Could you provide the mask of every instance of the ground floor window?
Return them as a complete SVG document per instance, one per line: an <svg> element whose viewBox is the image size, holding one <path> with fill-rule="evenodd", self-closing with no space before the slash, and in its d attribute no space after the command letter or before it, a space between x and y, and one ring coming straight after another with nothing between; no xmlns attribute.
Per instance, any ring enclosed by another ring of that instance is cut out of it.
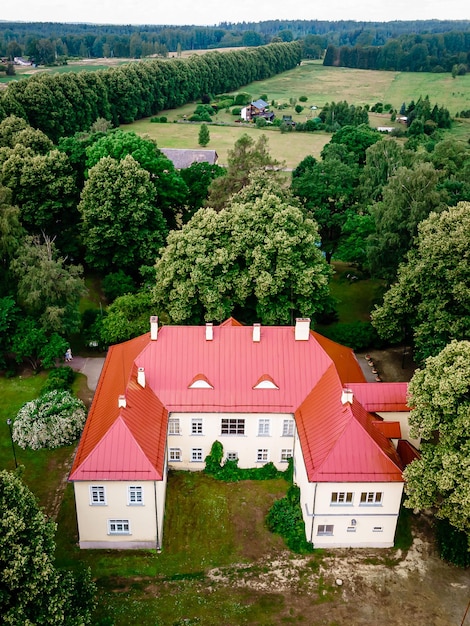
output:
<svg viewBox="0 0 470 626"><path fill-rule="evenodd" d="M108 520L108 534L130 534L130 529L129 520L116 519Z"/></svg>
<svg viewBox="0 0 470 626"><path fill-rule="evenodd" d="M236 452L227 452L226 456L227 460L231 461L235 461L238 460L238 453Z"/></svg>
<svg viewBox="0 0 470 626"><path fill-rule="evenodd" d="M257 462L260 463L264 463L268 461L268 449L258 449L257 454Z"/></svg>
<svg viewBox="0 0 470 626"><path fill-rule="evenodd" d="M292 449L282 449L281 452L281 462L288 462L289 459L293 456L293 452Z"/></svg>
<svg viewBox="0 0 470 626"><path fill-rule="evenodd" d="M334 525L318 525L317 534L318 535L333 535Z"/></svg>
<svg viewBox="0 0 470 626"><path fill-rule="evenodd" d="M181 449L177 448L170 448L169 451L169 458L170 462L175 461L181 461Z"/></svg>
<svg viewBox="0 0 470 626"><path fill-rule="evenodd" d="M202 448L193 448L191 452L191 461L194 462L202 462L203 460L203 453Z"/></svg>

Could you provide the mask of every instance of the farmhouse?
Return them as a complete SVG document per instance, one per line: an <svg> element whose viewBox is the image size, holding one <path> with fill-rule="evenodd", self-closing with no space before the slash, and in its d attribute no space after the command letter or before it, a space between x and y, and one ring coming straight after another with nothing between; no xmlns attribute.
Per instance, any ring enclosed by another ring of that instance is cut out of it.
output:
<svg viewBox="0 0 470 626"><path fill-rule="evenodd" d="M283 470L292 456L295 482L299 485L307 539L317 547L355 546L386 547L393 545L403 486L403 465L394 445L401 439L400 419L406 425L406 383L367 383L352 351L310 330L310 319L298 319L294 327L243 326L232 318L217 326L158 326L158 318L151 317L149 333L110 348L70 474L74 484L80 548L161 548L168 469L201 470L215 440L222 442L225 459L237 459L240 467L255 467L270 461Z"/></svg>
<svg viewBox="0 0 470 626"><path fill-rule="evenodd" d="M265 119L268 121L272 121L275 116L273 112L268 110L269 104L260 98L259 100L251 102L251 104L243 107L240 113L241 118L246 121L251 121L255 119L260 117Z"/></svg>

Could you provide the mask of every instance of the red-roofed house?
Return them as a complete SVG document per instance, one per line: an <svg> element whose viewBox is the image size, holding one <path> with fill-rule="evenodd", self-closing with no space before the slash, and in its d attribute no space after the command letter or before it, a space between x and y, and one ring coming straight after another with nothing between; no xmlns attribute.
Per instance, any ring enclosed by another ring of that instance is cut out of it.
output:
<svg viewBox="0 0 470 626"><path fill-rule="evenodd" d="M392 442L401 432L396 419L385 425L379 412L390 409L394 415L406 413L406 385L367 383L352 351L311 331L309 319L299 319L294 327L243 326L231 318L219 326L158 326L157 318L152 317L148 334L110 348L71 471L70 480L74 482L80 546L84 548L160 548L162 544L167 468L201 470L215 440L222 442L226 459L237 459L240 467L254 467L270 461L283 470L291 456L294 460L294 480L299 486L307 539L317 547L361 546L384 547L392 546L403 488L402 463ZM369 393L371 386L384 391Z"/></svg>

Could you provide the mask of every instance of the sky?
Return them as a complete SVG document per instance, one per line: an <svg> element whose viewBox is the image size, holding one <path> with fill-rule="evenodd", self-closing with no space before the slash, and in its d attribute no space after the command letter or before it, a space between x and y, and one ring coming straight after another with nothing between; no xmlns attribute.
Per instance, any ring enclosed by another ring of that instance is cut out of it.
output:
<svg viewBox="0 0 470 626"><path fill-rule="evenodd" d="M18 2L4 2L0 12L0 21L83 22L102 24L203 25L216 25L222 22L257 22L272 19L332 20L383 21L426 19L470 19L470 4L464 0L337 0L333 2L300 2L292 4L283 0L268 0L261 2L250 0L172 0L165 2L154 0L22 0Z"/></svg>

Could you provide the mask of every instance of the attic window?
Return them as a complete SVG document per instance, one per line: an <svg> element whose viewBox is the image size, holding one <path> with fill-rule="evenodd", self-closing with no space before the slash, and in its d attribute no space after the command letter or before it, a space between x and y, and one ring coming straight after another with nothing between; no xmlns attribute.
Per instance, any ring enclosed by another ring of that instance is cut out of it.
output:
<svg viewBox="0 0 470 626"><path fill-rule="evenodd" d="M262 375L258 380L253 389L274 389L278 390L279 388L274 381L269 375Z"/></svg>
<svg viewBox="0 0 470 626"><path fill-rule="evenodd" d="M202 374L199 374L195 376L191 382L188 387L190 389L213 389L214 387L213 386L207 378L207 377Z"/></svg>

